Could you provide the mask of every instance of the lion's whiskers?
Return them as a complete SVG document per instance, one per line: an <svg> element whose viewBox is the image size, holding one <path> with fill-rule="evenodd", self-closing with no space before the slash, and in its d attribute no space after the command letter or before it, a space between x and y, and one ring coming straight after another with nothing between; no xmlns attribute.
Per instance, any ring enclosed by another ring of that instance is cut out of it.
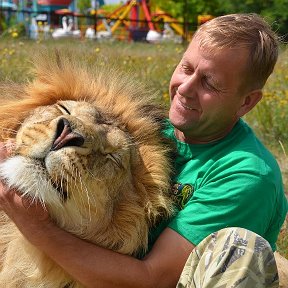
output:
<svg viewBox="0 0 288 288"><path fill-rule="evenodd" d="M91 202L92 200L92 203L95 203L95 197L93 193L88 189L85 183L85 182L82 181L81 175L79 169L78 170L76 166L75 168L75 172L79 174L77 175L79 180L78 184L80 184L81 192L82 192L81 195L82 201L85 208L85 199L84 199L82 194L86 194L87 201L89 214L89 219L90 223L92 221L92 217ZM94 205L93 205L94 207L96 206ZM93 173L92 175L94 176Z"/></svg>
<svg viewBox="0 0 288 288"><path fill-rule="evenodd" d="M87 197L88 211L89 219L90 223L92 221L91 210L90 198L89 193L90 195L88 188L87 190L87 186L81 181L80 180L81 185L81 189L83 192L87 192L85 193ZM86 191L83 191L83 187L84 185L84 190Z"/></svg>
<svg viewBox="0 0 288 288"><path fill-rule="evenodd" d="M87 168L86 167L86 171L92 176L92 179L96 179L96 177L92 172L92 171Z"/></svg>
<svg viewBox="0 0 288 288"><path fill-rule="evenodd" d="M61 193L63 193L63 186L64 172L65 167L62 163L61 165L62 167L60 177L60 188L61 186L60 190L61 188Z"/></svg>
<svg viewBox="0 0 288 288"><path fill-rule="evenodd" d="M69 196L68 192L69 194L69 185L68 187L69 179L69 173L66 173L67 177L66 178L66 186L67 200Z"/></svg>
<svg viewBox="0 0 288 288"><path fill-rule="evenodd" d="M83 182L81 178L81 177L80 173L78 169L74 167L76 172L77 174L78 172L78 177L81 190L80 197L84 208L85 206L85 200L83 196L83 195L85 192L87 197L88 211L89 219L91 222L91 208L90 201L89 192L86 186Z"/></svg>

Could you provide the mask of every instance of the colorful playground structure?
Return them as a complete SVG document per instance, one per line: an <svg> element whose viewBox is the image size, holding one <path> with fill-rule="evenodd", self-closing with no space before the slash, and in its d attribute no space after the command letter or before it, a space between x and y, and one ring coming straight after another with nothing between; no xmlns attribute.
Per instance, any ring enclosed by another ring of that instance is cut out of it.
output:
<svg viewBox="0 0 288 288"><path fill-rule="evenodd" d="M105 1L91 0L91 9L89 9L89 14L82 14L78 12L77 4L77 0L0 0L0 8L3 9L3 2L8 7L12 7L7 11L17 11L17 17L19 22L29 20L28 29L31 38L36 39L39 37L39 33L45 32L45 37L49 37L49 33L55 39L66 37L71 37L95 39L114 39L138 41L158 42L167 40L176 42L180 42L186 37L182 24L166 12L156 8L152 12L149 0L129 0L119 6L112 12L108 13L102 8ZM202 15L201 21L209 20L210 15Z"/></svg>
<svg viewBox="0 0 288 288"><path fill-rule="evenodd" d="M184 35L183 28L181 25L177 24L178 21L162 11L157 11L157 13L151 13L149 2L145 0L130 0L125 3L109 14L102 10L98 11L91 11L94 16L97 12L99 19L94 27L89 29L94 29L94 33L92 33L97 39L97 35L103 35L103 31L107 33L106 35L118 35L115 37L121 38L121 34L129 34L129 38L135 41L142 40L146 40L150 42L155 42L167 39L178 41L182 39ZM123 31L118 34L117 31Z"/></svg>

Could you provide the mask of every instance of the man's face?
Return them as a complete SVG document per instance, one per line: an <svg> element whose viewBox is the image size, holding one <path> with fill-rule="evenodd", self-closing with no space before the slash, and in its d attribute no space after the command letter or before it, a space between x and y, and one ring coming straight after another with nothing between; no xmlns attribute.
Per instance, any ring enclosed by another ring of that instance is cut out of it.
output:
<svg viewBox="0 0 288 288"><path fill-rule="evenodd" d="M170 89L171 105L169 115L170 120L176 129L176 135L180 140L192 143L213 141L225 136L232 128L242 114L241 108L245 99L244 95L241 95L240 86L243 82L245 67L248 55L247 51L243 49L224 49L215 53L206 51L202 48L199 48L197 40L193 39L183 57L173 73L170 84Z"/></svg>

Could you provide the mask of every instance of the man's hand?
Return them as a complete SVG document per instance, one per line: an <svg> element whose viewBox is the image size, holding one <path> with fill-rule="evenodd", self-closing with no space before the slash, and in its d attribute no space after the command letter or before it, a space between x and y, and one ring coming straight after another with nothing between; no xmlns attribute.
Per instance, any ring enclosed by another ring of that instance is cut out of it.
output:
<svg viewBox="0 0 288 288"><path fill-rule="evenodd" d="M13 144L12 142L8 142L6 143L0 142L0 163L4 161L9 155L11 150L12 150L11 148Z"/></svg>
<svg viewBox="0 0 288 288"><path fill-rule="evenodd" d="M16 225L23 235L29 238L30 242L37 241L37 236L40 231L47 225L51 222L48 211L46 209L40 202L35 199L32 199L28 197L22 197L20 193L15 189L9 188L0 178L0 210L4 211L8 216ZM0 142L0 163L4 161L10 155L14 145L12 142L4 144Z"/></svg>

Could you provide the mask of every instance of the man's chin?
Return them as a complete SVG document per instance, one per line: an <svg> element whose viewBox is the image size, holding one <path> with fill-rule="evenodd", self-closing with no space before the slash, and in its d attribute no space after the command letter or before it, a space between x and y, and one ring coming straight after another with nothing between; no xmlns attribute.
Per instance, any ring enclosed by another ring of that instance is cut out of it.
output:
<svg viewBox="0 0 288 288"><path fill-rule="evenodd" d="M179 130L182 131L196 129L199 124L199 120L198 122L197 119L190 119L182 117L177 117L173 114L169 114L169 119L172 125Z"/></svg>

